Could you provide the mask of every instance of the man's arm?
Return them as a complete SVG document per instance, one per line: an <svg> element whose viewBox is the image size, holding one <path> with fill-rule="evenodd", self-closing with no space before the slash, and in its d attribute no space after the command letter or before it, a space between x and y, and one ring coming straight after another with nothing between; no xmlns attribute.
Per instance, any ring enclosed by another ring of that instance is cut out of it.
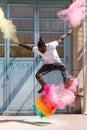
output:
<svg viewBox="0 0 87 130"><path fill-rule="evenodd" d="M66 36L67 38L67 36L72 34L72 29L70 29L67 33L61 36L57 41L59 43L63 41Z"/></svg>
<svg viewBox="0 0 87 130"><path fill-rule="evenodd" d="M18 44L18 45L23 47L32 51L32 49L33 47L25 45L26 44L21 44L20 42L16 44Z"/></svg>

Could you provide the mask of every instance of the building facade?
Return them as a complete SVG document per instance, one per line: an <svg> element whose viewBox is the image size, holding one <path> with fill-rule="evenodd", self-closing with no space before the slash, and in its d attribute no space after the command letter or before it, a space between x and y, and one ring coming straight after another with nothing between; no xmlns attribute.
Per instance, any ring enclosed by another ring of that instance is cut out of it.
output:
<svg viewBox="0 0 87 130"><path fill-rule="evenodd" d="M32 105L34 104L35 100L38 96L37 92L40 86L39 85L35 78L35 75L38 70L43 63L43 60L37 55L28 50L25 49L19 46L15 43L9 39L4 39L2 35L2 33L0 33L0 80L1 78L0 87L0 113L3 114L33 114ZM26 44L30 46L34 46L37 45L39 37L41 36L45 42L49 42L55 40L56 40L63 34L67 31L69 30L69 26L64 24L57 16L57 12L68 7L73 1L69 0L22 0L17 1L13 0L14 1L8 0L0 0L0 6L3 10L6 18L12 20L13 24L17 25L16 26L17 31L16 29L17 36L20 42ZM84 95L84 90L86 90L86 82L84 74L85 75L86 71L84 67L84 63L86 66L85 59L87 54L84 50L86 43L86 35L87 27L86 29L87 19L87 3L86 1L85 8L85 15L86 15L85 19L82 24L79 28L73 29L73 35L66 38L63 43L61 43L57 49L59 53L59 56L66 66L68 70L68 72L74 76L79 76L79 84L77 88L76 96L76 100L74 106L72 107L66 107L63 111L59 110L56 112L61 113L82 113L86 107L86 91ZM49 83L53 83L58 84L62 81L62 77L60 72L53 72L49 74L48 74L44 77L48 84Z"/></svg>

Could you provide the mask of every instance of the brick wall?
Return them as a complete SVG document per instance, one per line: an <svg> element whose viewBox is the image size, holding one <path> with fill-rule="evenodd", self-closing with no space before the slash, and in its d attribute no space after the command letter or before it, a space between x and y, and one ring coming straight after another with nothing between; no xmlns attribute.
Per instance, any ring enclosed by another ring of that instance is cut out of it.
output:
<svg viewBox="0 0 87 130"><path fill-rule="evenodd" d="M73 42L72 49L72 55L73 61L72 59L73 63L72 62L73 66L73 75L75 76L79 76L79 84L77 88L77 92L76 95L77 93L75 105L73 108L74 113L81 113L81 112L83 108L83 94L84 96L83 91L83 43L84 39L83 41L84 36L83 29L83 23L81 26L75 29L73 29L73 33L72 44ZM87 31L87 0L85 6L86 6L85 10L86 8L86 22L85 20L86 24L86 33Z"/></svg>

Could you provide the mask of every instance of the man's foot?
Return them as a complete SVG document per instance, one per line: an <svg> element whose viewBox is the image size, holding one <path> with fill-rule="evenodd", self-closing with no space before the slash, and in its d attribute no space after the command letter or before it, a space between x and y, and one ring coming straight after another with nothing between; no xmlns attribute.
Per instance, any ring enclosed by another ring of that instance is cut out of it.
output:
<svg viewBox="0 0 87 130"><path fill-rule="evenodd" d="M65 89L68 89L73 83L73 79L69 79L71 80L69 82L65 84Z"/></svg>
<svg viewBox="0 0 87 130"><path fill-rule="evenodd" d="M39 94L43 92L44 90L43 86L38 92Z"/></svg>

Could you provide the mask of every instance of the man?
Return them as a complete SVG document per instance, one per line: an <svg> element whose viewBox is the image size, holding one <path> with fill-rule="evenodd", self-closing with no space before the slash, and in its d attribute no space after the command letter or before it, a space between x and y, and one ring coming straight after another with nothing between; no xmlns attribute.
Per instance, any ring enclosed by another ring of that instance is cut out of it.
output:
<svg viewBox="0 0 87 130"><path fill-rule="evenodd" d="M35 47L31 47L20 43L16 43L19 45L36 53L40 55L43 59L45 63L44 64L39 70L36 74L36 78L40 84L41 85L41 89L37 92L39 93L43 92L43 89L46 84L46 83L43 79L43 75L44 75L52 71L56 70L61 71L61 73L63 77L63 81L65 85L65 88L71 87L70 86L73 82L73 80L68 77L68 73L66 68L65 66L60 59L58 54L56 48L64 39L66 37L72 33L72 29L70 29L67 33L63 35L57 40L52 42L47 43L43 43L45 42L41 39L43 38L40 38L37 46Z"/></svg>

